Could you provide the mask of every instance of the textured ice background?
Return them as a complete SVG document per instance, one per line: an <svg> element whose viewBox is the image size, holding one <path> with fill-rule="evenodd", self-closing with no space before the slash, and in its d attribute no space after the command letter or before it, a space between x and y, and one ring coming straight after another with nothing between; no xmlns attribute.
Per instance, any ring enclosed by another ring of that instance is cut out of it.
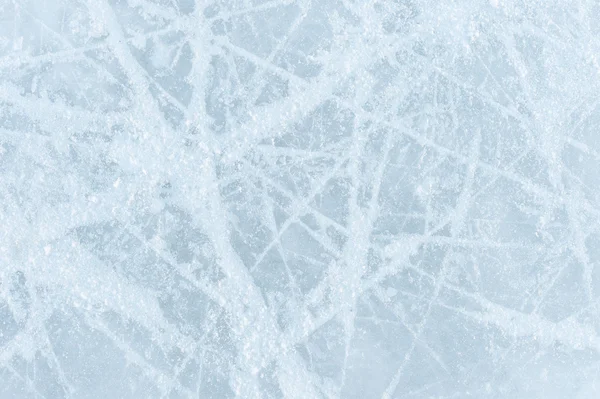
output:
<svg viewBox="0 0 600 399"><path fill-rule="evenodd" d="M599 398L600 392L600 2L592 0L441 0L0 0L0 398L302 398Z"/></svg>

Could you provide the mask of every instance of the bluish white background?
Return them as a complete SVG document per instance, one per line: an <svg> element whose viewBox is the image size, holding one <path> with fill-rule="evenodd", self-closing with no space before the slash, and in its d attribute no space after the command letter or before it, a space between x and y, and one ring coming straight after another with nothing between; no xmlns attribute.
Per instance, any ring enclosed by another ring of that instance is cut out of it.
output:
<svg viewBox="0 0 600 399"><path fill-rule="evenodd" d="M0 399L49 398L358 398L600 398L600 2L593 0L273 0L0 0Z"/></svg>

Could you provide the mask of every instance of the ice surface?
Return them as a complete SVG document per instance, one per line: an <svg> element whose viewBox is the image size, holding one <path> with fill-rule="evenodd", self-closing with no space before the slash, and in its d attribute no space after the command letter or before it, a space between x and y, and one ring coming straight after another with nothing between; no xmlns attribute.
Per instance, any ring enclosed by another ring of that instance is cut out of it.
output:
<svg viewBox="0 0 600 399"><path fill-rule="evenodd" d="M359 398L599 398L600 389L600 3L593 0L202 0L0 0L0 399L58 398Z"/></svg>

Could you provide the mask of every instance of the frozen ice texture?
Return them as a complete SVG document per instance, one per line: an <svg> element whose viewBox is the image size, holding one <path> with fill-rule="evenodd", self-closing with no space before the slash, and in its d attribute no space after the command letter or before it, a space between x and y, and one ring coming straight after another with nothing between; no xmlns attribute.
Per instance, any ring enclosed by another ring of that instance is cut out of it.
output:
<svg viewBox="0 0 600 399"><path fill-rule="evenodd" d="M600 2L587 0L0 0L0 399L167 398L383 398L599 398L600 386Z"/></svg>

